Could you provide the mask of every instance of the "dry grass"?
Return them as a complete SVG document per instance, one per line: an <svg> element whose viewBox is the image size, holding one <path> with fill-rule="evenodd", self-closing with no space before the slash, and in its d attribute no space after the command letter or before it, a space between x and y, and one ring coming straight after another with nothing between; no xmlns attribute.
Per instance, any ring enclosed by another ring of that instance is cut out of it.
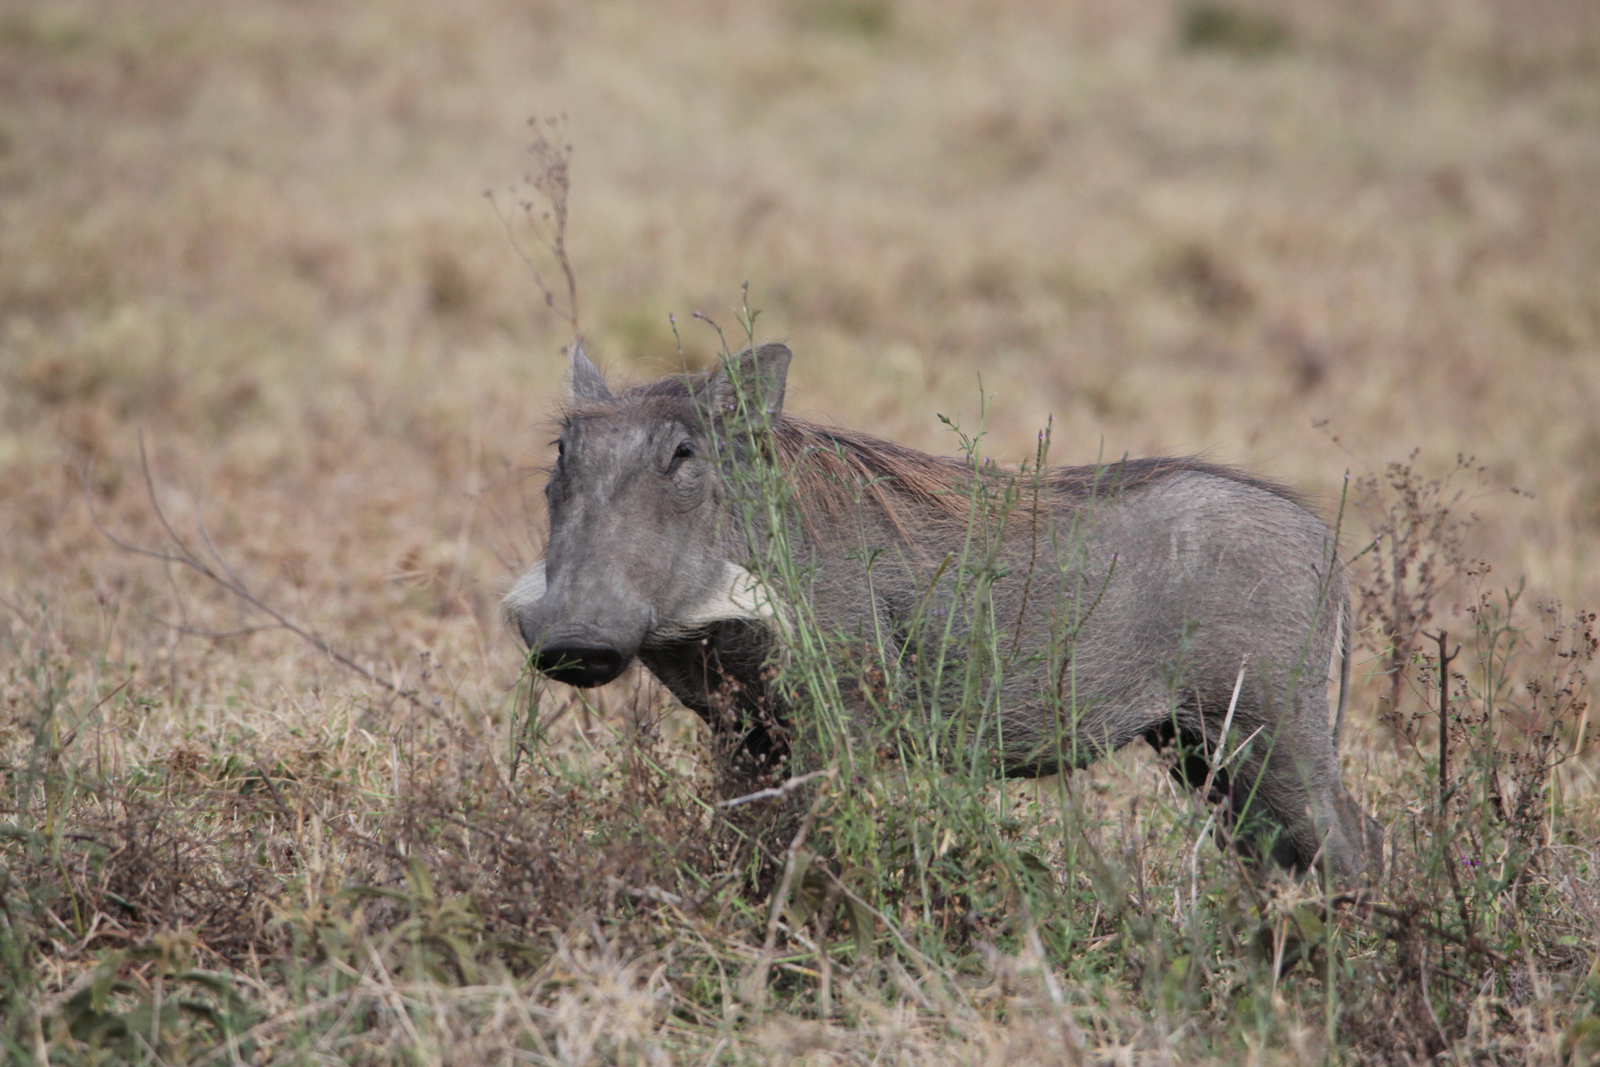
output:
<svg viewBox="0 0 1600 1067"><path fill-rule="evenodd" d="M1091 861L1072 858L1071 930L1031 944L1019 927L961 926L956 901L886 916L921 942L897 948L882 922L870 966L841 951L825 982L796 930L761 1010L738 990L766 925L750 831L708 813L697 730L649 690L607 692L598 706L518 690L518 650L495 616L499 587L538 550L542 421L559 398L564 319L546 307L483 190L506 211L527 168L528 117L564 114L573 152L572 251L591 354L621 373L648 377L679 364L668 312L683 324L684 360L703 366L715 341L688 313L728 319L747 279L763 330L797 349L789 406L944 453L956 448L934 411L976 424L981 374L990 455L1025 457L1052 413L1056 459L1199 450L1307 487L1335 508L1345 471L1371 479L1371 507L1346 515L1348 540L1434 514L1416 492L1471 454L1449 530L1413 542L1493 569L1427 593L1431 623L1465 637L1493 590L1525 581L1521 618L1535 636L1600 598L1600 16L1587 0L1203 4L825 0L297 5L285 2L37 3L0 3L0 900L0 988L13 1054L203 1063L221 1034L252 1062L674 1062L1059 1061L1063 1042L1107 1062L1407 1062L1448 1048L1457 1061L1594 1062L1599 798L1592 755L1543 778L1509 763L1498 800L1467 770L1452 818L1533 872L1478 892L1431 849L1436 782L1420 662L1393 653L1415 600L1368 578L1371 662L1417 671L1403 687L1363 677L1347 735L1347 776L1402 848L1385 915L1343 913L1314 974L1265 978L1248 946L1305 918L1296 887L1247 892L1211 850L1186 912L1195 819L1149 760L1127 753L1073 793ZM161 504L192 540L198 524L248 585L414 700L359 677L192 574L117 550L92 521L146 546L165 542L138 463L143 440ZM1460 697L1459 751L1537 753L1562 685L1531 691L1539 640L1500 694ZM953 871L1000 917L1014 898L974 867ZM1472 715L1514 704L1532 710L1475 727Z"/></svg>

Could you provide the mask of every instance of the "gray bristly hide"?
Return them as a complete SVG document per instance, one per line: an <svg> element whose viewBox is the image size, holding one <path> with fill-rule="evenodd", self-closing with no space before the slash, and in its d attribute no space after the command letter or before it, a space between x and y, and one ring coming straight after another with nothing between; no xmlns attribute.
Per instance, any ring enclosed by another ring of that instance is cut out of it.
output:
<svg viewBox="0 0 1600 1067"><path fill-rule="evenodd" d="M1038 776L1085 764L1138 738L1179 747L1173 773L1195 788L1206 783L1245 844L1300 872L1319 862L1336 884L1356 884L1381 869L1383 831L1345 792L1334 752L1348 678L1350 609L1346 580L1330 530L1286 488L1192 458L1131 460L1105 465L1005 472L794 419L781 413L790 350L775 343L742 354L708 375L671 377L615 395L578 346L572 354L572 396L546 492L551 522L547 555L516 583L504 603L537 668L556 680L586 687L611 681L635 658L738 748L735 758L750 772L776 769L809 702L802 672L785 672L801 630L827 640L834 667L861 666L840 688L857 720L894 715L946 759L977 752L1005 775ZM1340 671L1339 716L1330 724L1329 673Z"/></svg>

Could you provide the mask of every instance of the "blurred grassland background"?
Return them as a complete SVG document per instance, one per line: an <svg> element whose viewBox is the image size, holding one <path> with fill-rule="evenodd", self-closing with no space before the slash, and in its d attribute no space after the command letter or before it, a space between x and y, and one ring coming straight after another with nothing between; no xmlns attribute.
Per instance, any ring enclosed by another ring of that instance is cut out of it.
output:
<svg viewBox="0 0 1600 1067"><path fill-rule="evenodd" d="M398 732L433 728L306 646L215 589L111 545L90 514L131 542L163 543L139 464L146 449L160 501L191 538L200 514L217 549L255 590L385 677L428 686L491 718L513 690L521 659L495 608L510 575L538 555L548 420L561 401L567 322L545 307L519 246L546 276L555 268L520 214L531 118L554 118L572 149L570 248L589 353L615 376L638 379L710 361L718 346L696 310L734 329L744 281L761 336L795 348L788 409L949 454L957 446L934 412L987 428L986 455L1025 459L1051 416L1055 462L1196 451L1308 489L1332 516L1344 482L1410 456L1430 476L1476 456L1457 514L1475 513L1467 550L1493 566L1487 584L1528 582L1527 600L1600 605L1600 7L1589 0L1249 0L1238 5L1137 0L598 0L26 2L0 1L0 662L4 745L27 747L39 722L30 666L47 662L92 716L101 769L199 766L231 754L384 779ZM1371 714L1382 688L1367 662L1352 711L1351 788L1371 800L1363 768L1392 744ZM1351 508L1346 544L1369 537Z"/></svg>
<svg viewBox="0 0 1600 1067"><path fill-rule="evenodd" d="M107 515L138 522L138 487L128 465L143 431L166 480L207 503L226 543L307 588L374 586L334 600L398 628L484 624L506 560L532 555L514 471L545 459L539 424L559 398L564 322L547 312L484 190L513 214L531 117L563 114L574 151L571 239L583 328L603 366L645 378L679 366L667 314L678 316L689 361L703 366L715 337L687 319L697 309L729 325L745 280L763 332L797 348L793 408L948 453L935 410L976 422L980 380L989 400L989 455L1022 459L1051 414L1057 460L1197 450L1283 478L1336 503L1341 477L1423 449L1423 465L1443 469L1462 451L1484 463L1478 552L1543 595L1594 602L1600 502L1600 15L1590 3L1276 4L1255 7L796 0L763 4L16 4L0 16L0 283L5 582L20 595L42 592L79 628L97 587L131 609L146 575L90 531L78 478L89 458ZM397 568L444 580L448 596L414 621L383 577Z"/></svg>

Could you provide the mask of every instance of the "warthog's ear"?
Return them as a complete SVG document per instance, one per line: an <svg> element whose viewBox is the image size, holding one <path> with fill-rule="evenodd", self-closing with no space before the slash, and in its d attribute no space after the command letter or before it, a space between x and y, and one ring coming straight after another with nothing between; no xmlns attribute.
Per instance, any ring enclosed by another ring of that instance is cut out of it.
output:
<svg viewBox="0 0 1600 1067"><path fill-rule="evenodd" d="M748 349L725 362L710 378L710 400L713 412L719 416L740 411L747 416L762 412L770 419L782 411L787 371L792 355L789 347L780 343L770 343L753 350Z"/></svg>
<svg viewBox="0 0 1600 1067"><path fill-rule="evenodd" d="M591 402L609 401L615 399L601 374L588 359L584 351L581 341L575 341L571 349L570 374L570 392L573 400Z"/></svg>

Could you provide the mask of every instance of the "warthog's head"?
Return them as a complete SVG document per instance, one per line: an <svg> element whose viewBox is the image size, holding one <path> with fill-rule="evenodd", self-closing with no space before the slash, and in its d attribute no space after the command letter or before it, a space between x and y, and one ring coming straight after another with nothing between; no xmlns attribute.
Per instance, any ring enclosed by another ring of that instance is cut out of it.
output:
<svg viewBox="0 0 1600 1067"><path fill-rule="evenodd" d="M717 447L743 422L775 418L781 408L790 352L784 345L768 344L704 378L671 379L615 396L578 345L572 353L571 402L557 445L558 457L545 490L551 526L546 558L525 573L505 599L504 611L529 647L533 666L552 678L574 686L596 687L616 678L643 648L685 638L716 621L761 618L766 612L751 574L728 560L724 546L728 516L727 497Z"/></svg>

